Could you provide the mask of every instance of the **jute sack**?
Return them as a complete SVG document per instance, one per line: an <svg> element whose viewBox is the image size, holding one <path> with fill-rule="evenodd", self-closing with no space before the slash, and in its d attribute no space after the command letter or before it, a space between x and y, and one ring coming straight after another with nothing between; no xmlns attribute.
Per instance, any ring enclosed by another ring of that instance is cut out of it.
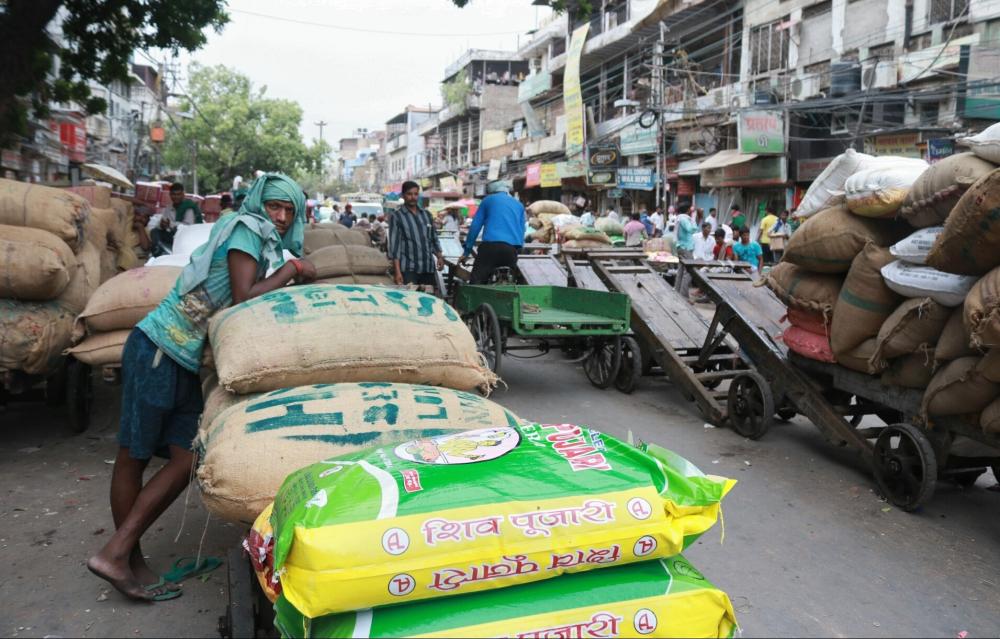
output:
<svg viewBox="0 0 1000 639"><path fill-rule="evenodd" d="M881 376L882 385L907 388L926 389L933 377L935 368L935 362L933 349L925 349L899 358L893 361Z"/></svg>
<svg viewBox="0 0 1000 639"><path fill-rule="evenodd" d="M77 261L72 251L66 243L51 233L38 229L0 225L0 298L39 301L54 299L65 290L75 269Z"/></svg>
<svg viewBox="0 0 1000 639"><path fill-rule="evenodd" d="M964 320L966 329L970 336L970 344L975 348L1000 346L1000 267L992 270L978 280L967 295L964 305Z"/></svg>
<svg viewBox="0 0 1000 639"><path fill-rule="evenodd" d="M91 297L78 319L74 332L75 339L81 339L85 332L94 334L132 328L161 302L171 290L182 269L178 267L165 267L158 266L136 268L119 274L99 287Z"/></svg>
<svg viewBox="0 0 1000 639"><path fill-rule="evenodd" d="M914 183L900 210L900 215L914 227L921 228L940 225L945 222L952 210L966 190L979 179L993 170L996 166L972 154L967 152L950 156L930 166Z"/></svg>
<svg viewBox="0 0 1000 639"><path fill-rule="evenodd" d="M77 263L68 285L56 300L75 315L83 311L92 294L97 290L101 283L101 275L102 255L92 243L87 240L76 256Z"/></svg>
<svg viewBox="0 0 1000 639"><path fill-rule="evenodd" d="M601 217L596 220L594 226L596 229L608 235L623 235L623 226L620 222L607 217Z"/></svg>
<svg viewBox="0 0 1000 639"><path fill-rule="evenodd" d="M770 270L764 283L789 307L821 313L828 317L833 309L843 282L841 278L833 275L811 273L796 265L782 261Z"/></svg>
<svg viewBox="0 0 1000 639"><path fill-rule="evenodd" d="M1000 215L1000 169L995 169L974 183L962 196L944 223L944 231L937 239L927 257L927 264L945 272L968 275L983 275L1000 264Z"/></svg>
<svg viewBox="0 0 1000 639"><path fill-rule="evenodd" d="M542 214L551 214L555 215L562 214L569 214L571 213L568 207L560 202L547 200L539 200L530 204L527 208L528 215L539 216Z"/></svg>
<svg viewBox="0 0 1000 639"><path fill-rule="evenodd" d="M327 246L344 246L348 245L361 246L371 246L370 236L352 229L340 228L325 228L318 225L316 228L307 228L304 234L303 249L305 256Z"/></svg>
<svg viewBox="0 0 1000 639"><path fill-rule="evenodd" d="M492 373L484 367L471 334L455 310L445 302L425 293L374 286L350 285L308 285L274 291L219 312L210 320L209 335L221 384L233 392L248 393L311 384L370 381L375 382L420 383L463 390L490 389L496 381ZM363 320L366 331L379 339L365 340L342 327Z"/></svg>
<svg viewBox="0 0 1000 639"><path fill-rule="evenodd" d="M567 241L572 240L597 242L605 244L610 244L610 240L605 233L594 228L578 225L570 227L565 227L559 232L563 239Z"/></svg>
<svg viewBox="0 0 1000 639"><path fill-rule="evenodd" d="M905 300L884 322L878 332L876 340L877 345L872 368L884 368L888 360L916 352L934 346L951 314L950 309L928 298L915 298Z"/></svg>
<svg viewBox="0 0 1000 639"><path fill-rule="evenodd" d="M900 296L887 287L880 272L881 268L894 260L889 250L869 243L855 258L834 306L831 328L831 345L838 361L867 339L877 336L883 323L903 300Z"/></svg>
<svg viewBox="0 0 1000 639"><path fill-rule="evenodd" d="M106 236L106 242L108 246L117 249L121 248L125 243L122 214L115 208L92 208L90 222L98 218L103 224Z"/></svg>
<svg viewBox="0 0 1000 639"><path fill-rule="evenodd" d="M581 239L577 240L570 240L566 241L561 245L565 248L588 248L605 249L610 248L609 243L593 239Z"/></svg>
<svg viewBox="0 0 1000 639"><path fill-rule="evenodd" d="M988 351L982 358L977 369L984 377L990 381L1000 383L1000 349L994 348Z"/></svg>
<svg viewBox="0 0 1000 639"><path fill-rule="evenodd" d="M83 198L65 190L4 179L0 179L0 224L41 229L50 232L67 243L74 252L82 247L83 227L90 214L90 204Z"/></svg>
<svg viewBox="0 0 1000 639"><path fill-rule="evenodd" d="M317 278L326 278L353 274L364 275L384 275L389 267L389 262L385 254L373 247L347 245L325 246L309 254L308 260L315 266L317 273Z"/></svg>
<svg viewBox="0 0 1000 639"><path fill-rule="evenodd" d="M131 332L131 328L89 336L83 341L67 351L67 354L73 355L77 360L92 366L121 363L125 343Z"/></svg>
<svg viewBox="0 0 1000 639"><path fill-rule="evenodd" d="M361 274L359 275L345 275L318 279L313 283L320 284L352 284L375 285L394 285L394 279L388 275L371 275Z"/></svg>
<svg viewBox="0 0 1000 639"><path fill-rule="evenodd" d="M935 374L924 395L922 411L925 415L944 416L977 413L982 410L1000 394L1000 384L990 381L976 369L982 358L976 357L963 357L948 363Z"/></svg>
<svg viewBox="0 0 1000 639"><path fill-rule="evenodd" d="M981 414L980 419L980 425L984 433L1000 434L1000 398L997 398L986 407Z"/></svg>
<svg viewBox="0 0 1000 639"><path fill-rule="evenodd" d="M965 324L963 307L958 307L952 311L942 331L935 348L935 358L938 362L949 361L965 356L980 355L978 351L971 346L971 337Z"/></svg>
<svg viewBox="0 0 1000 639"><path fill-rule="evenodd" d="M874 368L872 363L876 348L876 338L869 338L853 349L846 353L839 355L835 355L836 362L842 366L855 371L871 375L879 374L884 369L878 368Z"/></svg>
<svg viewBox="0 0 1000 639"><path fill-rule="evenodd" d="M285 478L294 471L325 459L397 441L438 436L447 432L516 425L520 419L501 406L475 394L427 386L379 383L346 383L288 388L250 397L216 397L220 391L210 390L196 443L200 458L197 476L203 499L210 511L230 521L250 522L272 501ZM209 407L222 411L213 414Z"/></svg>
<svg viewBox="0 0 1000 639"><path fill-rule="evenodd" d="M790 237L782 257L782 262L790 262L815 273L846 273L850 268L852 261L869 241L879 246L888 246L905 234L905 227L893 221L866 218L851 214L844 205L825 209L808 218Z"/></svg>
<svg viewBox="0 0 1000 639"><path fill-rule="evenodd" d="M788 307L786 317L788 322L793 326L798 327L814 334L829 336L829 319L821 313L813 311L807 311L793 307Z"/></svg>
<svg viewBox="0 0 1000 639"><path fill-rule="evenodd" d="M0 369L16 370L35 375L49 375L59 367L63 351L70 346L74 313L68 310L57 301L41 302L22 302L0 298Z"/></svg>
<svg viewBox="0 0 1000 639"><path fill-rule="evenodd" d="M782 339L789 349L801 355L810 359L831 363L836 361L830 348L828 337L824 334L814 333L795 326L791 326L783 331Z"/></svg>

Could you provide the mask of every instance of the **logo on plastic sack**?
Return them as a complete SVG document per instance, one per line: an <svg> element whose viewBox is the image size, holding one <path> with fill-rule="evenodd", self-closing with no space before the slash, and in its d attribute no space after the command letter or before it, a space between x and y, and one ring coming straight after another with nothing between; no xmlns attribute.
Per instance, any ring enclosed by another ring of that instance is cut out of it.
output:
<svg viewBox="0 0 1000 639"><path fill-rule="evenodd" d="M512 427L498 427L473 430L447 435L413 440L397 446L394 451L395 455L401 459L418 463L445 465L464 464L489 461L499 458L514 449L520 442L520 434Z"/></svg>

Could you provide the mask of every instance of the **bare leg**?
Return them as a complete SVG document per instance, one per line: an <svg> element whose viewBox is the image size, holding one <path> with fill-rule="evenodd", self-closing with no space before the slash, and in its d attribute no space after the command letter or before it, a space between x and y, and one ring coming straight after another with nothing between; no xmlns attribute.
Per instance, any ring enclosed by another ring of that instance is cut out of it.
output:
<svg viewBox="0 0 1000 639"><path fill-rule="evenodd" d="M130 567L130 559L142 535L182 492L189 482L194 455L191 451L175 446L170 446L171 459L143 486L134 499L132 507L118 526L113 536L101 550L88 561L88 568L96 575L106 580L125 595L135 599L151 599L155 593L146 591ZM123 473L130 472L127 461Z"/></svg>
<svg viewBox="0 0 1000 639"><path fill-rule="evenodd" d="M127 448L121 447L116 459L111 482L111 506L114 523L116 529L121 526L132 507L142 487L143 474L150 460L138 460L130 457ZM140 545L137 543L130 557L130 567L137 580L144 585L156 583L160 578L147 564L143 556Z"/></svg>

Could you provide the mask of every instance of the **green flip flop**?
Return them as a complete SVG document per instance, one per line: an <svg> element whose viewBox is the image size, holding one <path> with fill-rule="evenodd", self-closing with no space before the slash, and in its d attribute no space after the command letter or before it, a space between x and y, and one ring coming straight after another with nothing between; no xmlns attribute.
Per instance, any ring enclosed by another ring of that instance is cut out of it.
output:
<svg viewBox="0 0 1000 639"><path fill-rule="evenodd" d="M216 557L207 556L202 558L200 562L194 557L182 557L177 559L174 563L172 569L162 575L162 580L169 583L181 583L186 580L215 570L223 564L223 560Z"/></svg>
<svg viewBox="0 0 1000 639"><path fill-rule="evenodd" d="M168 588L169 584L161 577L159 582L144 587L147 592L154 592L159 589L166 588L163 592L157 593L149 600L153 602L162 602L171 600L182 596L183 592L180 588Z"/></svg>

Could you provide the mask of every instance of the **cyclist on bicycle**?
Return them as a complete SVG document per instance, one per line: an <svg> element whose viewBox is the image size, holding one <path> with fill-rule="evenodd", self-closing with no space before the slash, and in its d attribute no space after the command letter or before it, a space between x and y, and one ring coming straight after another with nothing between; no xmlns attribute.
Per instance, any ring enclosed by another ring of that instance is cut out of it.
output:
<svg viewBox="0 0 1000 639"><path fill-rule="evenodd" d="M517 199L510 195L510 186L506 181L498 180L487 185L487 197L483 199L475 215L465 243L465 249L460 262L464 264L472 253L481 230L483 235L470 278L470 284L485 284L495 269L503 267L514 269L523 240L526 220L525 208Z"/></svg>

